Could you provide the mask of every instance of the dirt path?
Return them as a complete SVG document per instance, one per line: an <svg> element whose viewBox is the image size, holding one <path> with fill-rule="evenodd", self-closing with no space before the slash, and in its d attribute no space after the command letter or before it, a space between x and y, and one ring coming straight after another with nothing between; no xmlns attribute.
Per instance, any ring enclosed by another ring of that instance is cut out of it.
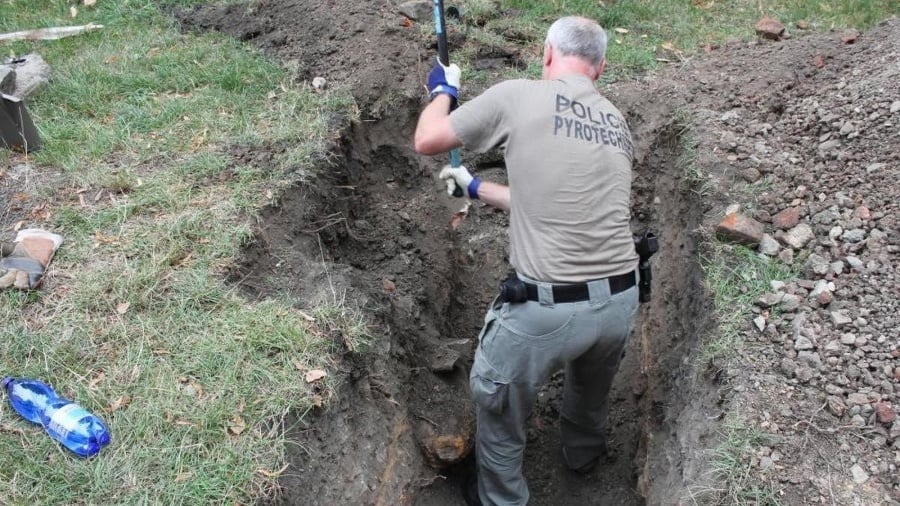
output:
<svg viewBox="0 0 900 506"><path fill-rule="evenodd" d="M899 500L896 440L900 426L889 417L900 403L897 327L897 126L900 122L897 63L900 25L894 20L847 44L835 32L776 43L734 44L651 78L621 84L602 91L626 113L638 143L633 202L634 230L657 229L663 250L655 260L654 303L644 306L612 396L612 459L585 478L562 469L556 429L560 378L546 386L530 422L526 472L536 505L671 504L719 487L708 475L709 448L715 447L720 421L731 413L772 437L747 458L748 473L773 486L785 503L884 504ZM370 311L379 337L365 353L347 352L344 362L346 381L336 407L298 423L292 466L282 483L284 504L461 505L455 486L469 465L434 466L445 452L464 454L472 434L465 373L482 315L506 269L506 216L476 203L456 229L449 220L460 204L444 197L433 174L440 161L416 157L410 145L426 60L434 52L387 2L271 0L247 6L199 7L178 16L187 27L222 30L254 43L294 68L299 81L322 76L335 86L350 86L362 109L363 121L346 128L335 163L316 181L287 194L279 206L266 210L255 244L247 250L237 280L252 272L279 279L284 290L311 307L341 297ZM702 242L732 202L782 237L779 253L805 265L803 278L780 289L802 301L796 308L770 312L759 333L748 316L742 364L720 371L696 370L694 357L704 335L715 328L698 258ZM778 213L797 208L797 222L810 223L814 239L794 249L784 245L790 229ZM702 196L682 165L686 130L695 135L695 170L710 184ZM502 181L497 154L477 161L479 176ZM809 296L820 280L833 283L832 300ZM271 295L261 287L244 286L253 297ZM691 119L689 131L683 127L684 110Z"/></svg>

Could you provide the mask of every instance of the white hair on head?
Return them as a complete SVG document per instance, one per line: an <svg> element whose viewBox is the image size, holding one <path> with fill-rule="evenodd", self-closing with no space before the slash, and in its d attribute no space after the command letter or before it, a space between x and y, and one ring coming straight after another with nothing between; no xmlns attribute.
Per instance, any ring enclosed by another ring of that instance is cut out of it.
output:
<svg viewBox="0 0 900 506"><path fill-rule="evenodd" d="M546 43L559 51L566 56L575 56L585 59L593 65L598 65L604 61L607 44L607 37L605 32L599 24L588 18L573 16L559 18L552 24L547 33Z"/></svg>

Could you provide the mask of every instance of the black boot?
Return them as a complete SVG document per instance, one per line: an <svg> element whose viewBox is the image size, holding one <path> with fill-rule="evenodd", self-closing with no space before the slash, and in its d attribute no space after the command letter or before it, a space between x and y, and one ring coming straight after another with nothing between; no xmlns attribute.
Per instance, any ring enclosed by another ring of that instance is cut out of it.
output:
<svg viewBox="0 0 900 506"><path fill-rule="evenodd" d="M462 486L462 494L467 506L484 506L479 496L478 487L477 474L473 473L464 479Z"/></svg>

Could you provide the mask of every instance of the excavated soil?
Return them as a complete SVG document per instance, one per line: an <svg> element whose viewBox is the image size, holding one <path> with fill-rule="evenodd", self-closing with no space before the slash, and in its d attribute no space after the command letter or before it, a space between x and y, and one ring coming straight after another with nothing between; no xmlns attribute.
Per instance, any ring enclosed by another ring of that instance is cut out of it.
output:
<svg viewBox="0 0 900 506"><path fill-rule="evenodd" d="M772 500L741 498L752 503L811 504L897 504L900 499L900 422L895 421L900 394L900 344L898 340L898 128L900 117L900 23L895 18L855 37L843 33L797 34L790 41L735 42L651 75L601 88L628 118L637 144L632 211L634 231L652 229L660 238L661 253L654 257L653 302L644 305L611 396L611 457L588 476L573 475L562 464L556 428L562 378L556 375L541 393L530 422L525 470L535 505L624 505L735 502L711 468L712 450L722 439L723 420L737 420L763 435L751 452L740 457L741 474L773 491ZM206 5L175 13L185 29L220 30L252 43L293 70L298 83L324 76L330 86L351 89L362 115L343 130L331 163L262 213L255 241L247 248L231 278L250 297L291 297L303 308L335 303L360 308L369 316L374 339L364 349L347 349L339 362L342 387L329 408L296 421L277 503L304 505L352 504L446 506L463 504L456 487L471 469L472 412L465 378L484 311L507 269L506 215L476 203L469 206L445 196L435 174L444 159L418 157L410 146L424 78L435 51L426 27L400 16L393 1L266 0L225 6ZM761 223L773 240L762 254L772 262L792 263L800 274L771 289L747 320L735 364L707 364L695 359L705 340L717 331L712 300L699 263L707 240L730 204ZM0 169L0 216L7 232L19 219L40 224L41 191L21 191L31 168L16 160ZM490 66L517 65L536 54L540 41L512 37L484 52ZM476 158L463 152L463 159L484 179L504 181L502 158L497 152ZM233 151L235 158L266 161L264 146ZM453 24L451 45L474 44ZM260 287L246 280L269 279Z"/></svg>

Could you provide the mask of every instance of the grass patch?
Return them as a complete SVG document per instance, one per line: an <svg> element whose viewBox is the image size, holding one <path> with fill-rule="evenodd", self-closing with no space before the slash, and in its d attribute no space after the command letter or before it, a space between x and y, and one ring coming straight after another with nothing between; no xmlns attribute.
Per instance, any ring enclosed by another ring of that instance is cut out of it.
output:
<svg viewBox="0 0 900 506"><path fill-rule="evenodd" d="M838 0L810 2L805 0L667 0L600 1L594 0L464 0L464 22L470 26L470 34L477 39L487 33L499 34L509 42L525 41L536 45L535 53L538 57L546 29L553 20L563 15L581 15L595 19L608 31L609 43L607 55L610 63L602 81L607 82L628 77L635 73L654 68L661 63L679 61L709 46L714 46L733 39L755 38L754 26L762 16L770 16L780 20L796 36L806 31L851 28L865 29L898 12L898 0ZM512 74L533 77L541 75L539 66L529 66L528 72ZM497 7L508 10L512 15L498 15ZM807 26L806 30L795 28L800 21Z"/></svg>
<svg viewBox="0 0 900 506"><path fill-rule="evenodd" d="M697 193L701 198L709 195L714 189L714 181L696 163L696 150L699 142L691 124L691 120L688 110L680 109L675 112L673 120L678 144L678 156L675 161L676 172L680 174L682 180L692 192Z"/></svg>
<svg viewBox="0 0 900 506"><path fill-rule="evenodd" d="M767 435L757 429L733 422L729 422L722 428L722 441L711 453L710 465L715 477L716 488L695 491L702 504L725 504L733 506L776 506L780 505L776 492L771 485L762 481L754 465L753 455L760 447L772 444Z"/></svg>
<svg viewBox="0 0 900 506"><path fill-rule="evenodd" d="M718 333L704 346L699 355L699 360L706 365L719 364L729 361L741 351L743 342L742 335L751 327L750 318L752 305L762 294L771 290L771 281L789 281L797 276L798 262L793 266L788 266L775 259L763 256L746 247L714 240L707 241L705 254L701 256L701 264L704 270L707 285L713 297L718 324Z"/></svg>
<svg viewBox="0 0 900 506"><path fill-rule="evenodd" d="M307 369L329 369L331 357L345 345L333 335L339 331L356 347L365 342L367 329L356 310L341 302L313 318L293 308L293 301L247 302L221 280L251 233L252 214L316 168L329 146L327 115L353 115L353 100L339 90L320 94L292 85L282 67L222 34L182 34L153 1L98 2L95 9L79 5L76 19L70 19L70 1L11 1L0 2L0 32L95 22L105 29L57 41L15 43L5 47L14 54L39 53L52 68L52 83L28 104L46 146L26 159L39 169L59 173L61 181L46 206L50 228L67 239L53 263L54 279L44 292L0 292L0 367L4 374L44 379L107 421L114 442L95 459L80 460L66 453L38 429L20 420L4 401L0 407L0 463L7 471L0 483L0 496L9 503L165 504L248 503L271 495L284 460L284 417L329 400L332 378L309 386L303 379ZM265 150L272 158L263 168L229 154L234 150ZM10 163L22 156L1 152L0 161Z"/></svg>

